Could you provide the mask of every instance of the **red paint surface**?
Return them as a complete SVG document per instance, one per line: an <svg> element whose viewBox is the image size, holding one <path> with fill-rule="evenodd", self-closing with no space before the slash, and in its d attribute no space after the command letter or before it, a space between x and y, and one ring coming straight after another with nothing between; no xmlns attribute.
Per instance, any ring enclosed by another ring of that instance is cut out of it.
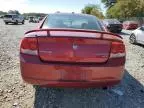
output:
<svg viewBox="0 0 144 108"><path fill-rule="evenodd" d="M122 38L118 35L111 33L92 30L86 30L66 29L40 29L36 30L29 31L25 34L26 38L32 37L30 39L26 39L26 41L21 41L25 43L20 45L22 49L20 53L20 63L21 73L23 80L31 84L52 87L101 87L110 86L118 83L122 79L124 72L125 57L113 58L109 58L112 50L117 52L114 53L121 53L120 51L126 51L121 48L123 45L120 48L112 46L112 42L119 42L123 44ZM50 31L54 31L52 32L55 33L55 31L59 32L58 36L51 36ZM71 34L68 36L63 36L64 32L68 32ZM33 43L29 41L34 39ZM41 26L43 22L39 25ZM124 53L126 52L121 52Z"/></svg>

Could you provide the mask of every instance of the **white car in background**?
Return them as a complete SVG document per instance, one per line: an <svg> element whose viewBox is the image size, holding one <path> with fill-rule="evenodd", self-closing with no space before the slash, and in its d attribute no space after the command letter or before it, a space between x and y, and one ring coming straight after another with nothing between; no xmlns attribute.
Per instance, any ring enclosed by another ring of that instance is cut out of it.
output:
<svg viewBox="0 0 144 108"><path fill-rule="evenodd" d="M130 42L130 43L135 44L140 43L138 44L143 44L144 46L144 26L142 26L133 31L132 32L129 38Z"/></svg>
<svg viewBox="0 0 144 108"><path fill-rule="evenodd" d="M4 20L5 24L12 23L16 24L20 23L24 24L25 21L23 16L22 15L12 14L8 14L4 16Z"/></svg>

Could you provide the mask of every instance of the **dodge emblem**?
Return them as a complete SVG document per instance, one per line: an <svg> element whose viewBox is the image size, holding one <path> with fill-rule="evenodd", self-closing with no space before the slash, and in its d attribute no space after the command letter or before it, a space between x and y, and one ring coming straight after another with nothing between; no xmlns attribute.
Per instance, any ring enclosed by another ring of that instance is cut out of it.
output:
<svg viewBox="0 0 144 108"><path fill-rule="evenodd" d="M73 45L73 49L75 50L79 47L77 45Z"/></svg>

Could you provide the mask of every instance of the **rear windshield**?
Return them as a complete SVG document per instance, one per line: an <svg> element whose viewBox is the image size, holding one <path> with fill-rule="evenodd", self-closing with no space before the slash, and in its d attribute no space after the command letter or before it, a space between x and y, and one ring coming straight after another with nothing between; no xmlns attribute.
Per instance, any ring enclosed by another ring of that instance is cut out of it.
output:
<svg viewBox="0 0 144 108"><path fill-rule="evenodd" d="M135 21L128 21L128 23L137 24L137 22Z"/></svg>
<svg viewBox="0 0 144 108"><path fill-rule="evenodd" d="M87 29L98 30L102 31L101 26L98 22L99 21L95 18L97 17L92 16L76 15L71 14L69 15L70 14L66 15L56 14L51 14L50 16L49 14L42 27L43 28L66 28L81 29Z"/></svg>
<svg viewBox="0 0 144 108"><path fill-rule="evenodd" d="M6 15L3 17L8 18L17 18L19 16L17 15Z"/></svg>
<svg viewBox="0 0 144 108"><path fill-rule="evenodd" d="M8 18L12 18L12 15L6 15L3 17Z"/></svg>

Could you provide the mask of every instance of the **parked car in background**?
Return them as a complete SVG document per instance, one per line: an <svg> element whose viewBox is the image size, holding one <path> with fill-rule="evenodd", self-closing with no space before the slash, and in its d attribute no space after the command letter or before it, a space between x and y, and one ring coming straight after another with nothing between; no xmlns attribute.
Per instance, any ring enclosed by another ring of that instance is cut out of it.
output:
<svg viewBox="0 0 144 108"><path fill-rule="evenodd" d="M38 18L34 18L34 23L39 23L39 19Z"/></svg>
<svg viewBox="0 0 144 108"><path fill-rule="evenodd" d="M130 42L130 43L135 44L140 43L138 44L143 44L144 46L144 26L143 26L141 27L140 27L133 31L132 32L129 38Z"/></svg>
<svg viewBox="0 0 144 108"><path fill-rule="evenodd" d="M43 20L44 17L40 16L42 17L39 17L39 21Z"/></svg>
<svg viewBox="0 0 144 108"><path fill-rule="evenodd" d="M33 16L29 17L29 23L39 23L39 19Z"/></svg>
<svg viewBox="0 0 144 108"><path fill-rule="evenodd" d="M134 21L124 21L123 24L123 29L129 30L133 30L138 28L138 22Z"/></svg>
<svg viewBox="0 0 144 108"><path fill-rule="evenodd" d="M21 73L23 80L31 84L43 86L54 87L105 87L114 85L119 83L124 75L125 63L125 46L121 36L105 31L102 27L99 21L96 17L91 15L70 13L71 14L61 13L55 13L53 14L49 14L46 18L42 23L38 29L32 30L25 33L25 37L22 39L20 49L20 61Z"/></svg>
<svg viewBox="0 0 144 108"><path fill-rule="evenodd" d="M29 18L29 23L30 23L34 22L34 18L35 17L31 16Z"/></svg>
<svg viewBox="0 0 144 108"><path fill-rule="evenodd" d="M120 33L122 30L122 24L116 19L104 19L103 22L105 26L108 30L108 31L116 33Z"/></svg>
<svg viewBox="0 0 144 108"><path fill-rule="evenodd" d="M0 18L3 18L5 16L1 15L0 14Z"/></svg>
<svg viewBox="0 0 144 108"><path fill-rule="evenodd" d="M27 16L24 17L25 20L29 20L29 17Z"/></svg>
<svg viewBox="0 0 144 108"><path fill-rule="evenodd" d="M20 23L24 24L25 21L23 16L22 15L12 14L8 14L4 16L4 20L5 24L13 23L16 24Z"/></svg>

